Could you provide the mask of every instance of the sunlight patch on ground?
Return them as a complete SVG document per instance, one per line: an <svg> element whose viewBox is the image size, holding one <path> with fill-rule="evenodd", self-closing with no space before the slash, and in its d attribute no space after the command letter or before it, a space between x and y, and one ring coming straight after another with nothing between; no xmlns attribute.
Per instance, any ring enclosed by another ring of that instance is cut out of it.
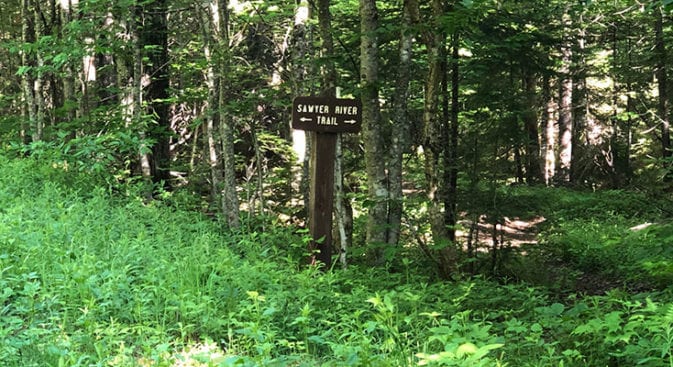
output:
<svg viewBox="0 0 673 367"><path fill-rule="evenodd" d="M222 362L226 358L217 344L213 342L206 342L189 346L179 353L176 358L176 363L172 365L175 367L193 367L208 366Z"/></svg>
<svg viewBox="0 0 673 367"><path fill-rule="evenodd" d="M207 341L202 343L195 343L184 348L170 359L172 362L169 366L176 367L204 367L217 365L224 361L227 357L215 342ZM139 366L148 367L156 365L156 361L144 359L137 361Z"/></svg>
<svg viewBox="0 0 673 367"><path fill-rule="evenodd" d="M630 230L633 231L639 231L647 228L654 224L654 223L647 222L645 223L631 227Z"/></svg>
<svg viewBox="0 0 673 367"><path fill-rule="evenodd" d="M473 242L476 238L476 243L481 244L493 245L494 231L495 229L495 237L500 244L505 244L511 247L519 247L524 244L533 244L537 243L537 226L547 219L542 216L538 216L528 219L524 219L517 217L503 217L499 223L494 224L485 216L481 216L477 223L470 220L464 220L460 221L460 228L456 232L456 237L465 241L471 238Z"/></svg>

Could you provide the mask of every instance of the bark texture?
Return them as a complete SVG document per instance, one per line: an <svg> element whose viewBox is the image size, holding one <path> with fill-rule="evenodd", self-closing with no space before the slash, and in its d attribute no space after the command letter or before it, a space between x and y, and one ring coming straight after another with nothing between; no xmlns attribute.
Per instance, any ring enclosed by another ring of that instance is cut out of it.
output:
<svg viewBox="0 0 673 367"><path fill-rule="evenodd" d="M570 16L567 12L563 15L565 30L565 39L561 49L562 59L562 65L559 71L560 85L559 108L559 117L558 121L559 129L559 150L558 169L556 173L556 182L561 185L566 185L570 183L571 179L573 140L573 116L572 112L573 108L572 98L573 90L573 80L571 72L572 54L572 46L569 33L570 29Z"/></svg>
<svg viewBox="0 0 673 367"><path fill-rule="evenodd" d="M442 165L448 143L447 125L449 120L447 95L448 91L448 84L446 79L447 65L447 57L445 45L446 35L442 32L428 32L425 37L428 51L428 72L425 85L423 120L424 125L423 138L423 145L424 165L426 184L426 192L428 199L428 212L433 242L442 249L431 252L439 273L442 278L449 278L455 270L457 255L449 233L454 230L447 225L445 210L452 210L452 205L446 209L444 197L446 186L444 170L448 168ZM446 12L442 0L432 0L433 15L432 22L434 29L440 29L441 17ZM440 112L440 100L443 100L442 109Z"/></svg>
<svg viewBox="0 0 673 367"><path fill-rule="evenodd" d="M669 171L665 178L668 181L673 181L673 172L670 171L673 165L673 148L671 147L670 130L670 111L668 91L667 69L667 51L663 32L664 24L663 8L659 7L655 11L655 50L657 58L656 67L656 74L658 85L658 114L660 127L662 154L664 168Z"/></svg>
<svg viewBox="0 0 673 367"><path fill-rule="evenodd" d="M362 134L365 147L365 161L367 177L368 195L371 203L368 209L368 219L366 233L366 240L369 245L381 246L387 243L387 201L389 196L385 165L386 152L383 145L384 132L382 128L379 103L378 78L378 38L377 34L378 22L378 11L375 0L360 0L361 34L360 63L361 96L363 108L362 114L363 122ZM379 261L384 261L380 250L376 255Z"/></svg>
<svg viewBox="0 0 673 367"><path fill-rule="evenodd" d="M408 115L409 84L411 79L412 53L414 44L414 36L413 27L418 23L419 13L418 0L404 0L402 25L398 55L397 75L394 92L392 99L392 116L391 139L388 162L389 197L387 241L389 245L396 246L399 242L403 209L403 155L410 145L410 121Z"/></svg>

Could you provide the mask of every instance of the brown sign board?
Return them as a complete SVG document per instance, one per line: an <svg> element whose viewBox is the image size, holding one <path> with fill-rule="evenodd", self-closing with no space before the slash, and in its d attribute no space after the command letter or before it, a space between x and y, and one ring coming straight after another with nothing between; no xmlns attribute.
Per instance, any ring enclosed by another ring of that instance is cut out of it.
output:
<svg viewBox="0 0 673 367"><path fill-rule="evenodd" d="M362 123L362 106L359 99L347 99L324 97L302 96L294 98L292 109L292 128L300 130L334 133L356 133L360 131Z"/></svg>

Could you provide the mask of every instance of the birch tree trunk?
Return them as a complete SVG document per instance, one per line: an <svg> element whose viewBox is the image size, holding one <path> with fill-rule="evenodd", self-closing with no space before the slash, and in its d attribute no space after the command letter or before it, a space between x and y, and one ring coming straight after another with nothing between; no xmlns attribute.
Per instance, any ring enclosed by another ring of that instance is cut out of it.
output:
<svg viewBox="0 0 673 367"><path fill-rule="evenodd" d="M204 8L201 12L201 19L204 42L204 53L207 63L205 78L208 91L206 119L204 127L204 132L207 144L207 159L209 167L211 183L210 183L212 202L218 203L219 211L230 228L238 228L240 223L239 200L237 190L235 172L235 156L233 138L233 119L226 112L226 106L229 96L229 90L226 79L229 69L230 48L228 31L229 17L228 2L224 0L208 0L203 4Z"/></svg>
<svg viewBox="0 0 673 367"><path fill-rule="evenodd" d="M335 149L334 186L335 218L337 222L336 229L337 236L333 236L339 239L339 262L344 269L348 266L347 258L347 254L352 242L352 229L352 208L346 204L347 200L344 194L343 160L342 137L340 134L337 138L336 151Z"/></svg>
<svg viewBox="0 0 673 367"><path fill-rule="evenodd" d="M542 96L545 108L542 114L542 118L541 125L544 130L544 134L542 150L544 153L544 159L541 168L543 172L545 185L552 185L556 172L556 144L558 132L555 115L556 109L555 97L553 95L550 84L550 79L548 75L543 75Z"/></svg>
<svg viewBox="0 0 673 367"><path fill-rule="evenodd" d="M223 173L223 185L222 206L227 223L231 229L240 227L240 212L235 173L234 128L234 121L231 116L225 113L228 100L230 94L227 77L225 76L229 75L231 58L230 53L230 43L228 31L229 27L229 17L228 0L213 0L217 5L218 15L218 20L215 32L218 48L221 54L218 60L219 84L218 112L220 120L220 136L222 147Z"/></svg>
<svg viewBox="0 0 673 367"><path fill-rule="evenodd" d="M440 121L439 105L440 97L445 98L448 91L448 84L445 78L447 70L447 57L445 45L446 35L440 31L441 18L446 11L442 0L432 0L433 16L433 29L426 34L429 68L425 86L423 121L424 125L423 148L425 177L426 181L426 192L428 199L428 212L433 242L441 248L433 252L434 260L437 265L440 277L448 279L455 269L457 257L455 248L450 238L444 211L452 208L444 208L444 178L441 158L446 156L444 150L448 144L448 135L446 131L448 122L448 108L447 102L445 102Z"/></svg>
<svg viewBox="0 0 673 367"><path fill-rule="evenodd" d="M368 209L366 236L366 241L369 245L382 246L388 243L387 230L388 211L387 204L389 196L387 179L385 169L385 160L386 154L383 144L384 132L382 126L380 113L378 83L378 38L377 34L378 22L378 10L375 0L360 0L361 35L360 54L360 70L362 109L362 116L363 120L362 135L365 147L365 161L367 178L368 196L371 203ZM374 254L380 264L384 261L383 253L380 249Z"/></svg>
<svg viewBox="0 0 673 367"><path fill-rule="evenodd" d="M423 119L424 128L423 135L423 145L424 165L426 184L426 194L428 198L429 214L429 219L434 242L439 242L447 239L447 234L442 213L442 206L440 182L440 159L444 145L439 117L440 82L442 78L442 62L445 57L444 44L445 36L438 33L434 28L427 33L428 71L425 84ZM433 0L433 11L435 17L441 16L441 12L437 13L436 7L443 8L438 4L439 0ZM436 17L433 22L437 21Z"/></svg>
<svg viewBox="0 0 673 367"><path fill-rule="evenodd" d="M219 138L219 122L217 110L219 103L219 82L215 72L215 60L213 56L213 50L215 37L213 33L213 29L219 26L216 22L218 15L217 4L212 3L207 5L205 10L201 9L201 21L204 43L203 50L207 65L206 69L205 80L208 92L205 122L203 127L207 144L207 157L210 174L210 187L211 203L216 203L220 212L224 214L221 199L221 183L223 178L223 174Z"/></svg>
<svg viewBox="0 0 673 367"><path fill-rule="evenodd" d="M388 245L397 246L399 242L403 209L403 154L409 145L410 125L408 114L409 85L411 77L412 54L414 42L414 35L413 28L418 21L419 15L419 6L417 0L405 0L403 6L403 13L398 54L397 76L392 99L392 131L388 162L389 198L387 240Z"/></svg>

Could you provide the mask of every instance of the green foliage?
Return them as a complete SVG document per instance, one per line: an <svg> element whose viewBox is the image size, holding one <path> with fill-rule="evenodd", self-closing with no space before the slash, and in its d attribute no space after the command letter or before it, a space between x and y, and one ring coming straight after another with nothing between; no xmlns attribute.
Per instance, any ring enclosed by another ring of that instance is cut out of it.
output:
<svg viewBox="0 0 673 367"><path fill-rule="evenodd" d="M11 160L0 156L0 327L0 357L6 366L146 365L169 366L185 363L196 366L588 366L617 365L672 366L673 298L670 290L637 295L614 291L602 296L560 297L526 285L500 284L476 278L450 283L429 283L429 279L414 272L391 273L379 268L353 266L345 270L328 272L296 265L305 254L306 234L285 227L247 232L223 232L219 223L169 205L171 200L147 202L131 198L113 199L82 174L31 159ZM632 233L640 241L670 242L671 226L661 225Z"/></svg>
<svg viewBox="0 0 673 367"><path fill-rule="evenodd" d="M511 194L516 199L506 206L509 210L540 213L547 217L540 239L541 247L534 251L542 251L555 264L569 267L566 272L578 270L580 274L567 274L573 276L585 274L599 274L613 286L624 286L632 288L653 287L667 287L673 276L670 261L671 226L667 211L668 203L667 199L654 199L642 193L617 190L590 192L573 191L564 189L541 189L516 188Z"/></svg>
<svg viewBox="0 0 673 367"><path fill-rule="evenodd" d="M544 217L544 221L537 226L539 233L534 245L526 245L522 248L508 248L505 243L500 255L503 260L503 275L534 283L557 287L561 290L576 289L599 293L614 287L626 287L630 289L667 288L671 281L673 274L670 261L671 225L668 198L656 198L644 193L624 190L582 191L557 188L518 186L504 186L488 189L477 186L464 194L465 210L468 218L486 214L487 220L501 220L506 217L524 220L537 217ZM491 257L476 255L478 259L470 261L489 261Z"/></svg>
<svg viewBox="0 0 673 367"><path fill-rule="evenodd" d="M56 168L50 175L55 174L58 170L64 181L74 181L85 180L92 184L96 182L105 184L110 188L118 189L124 186L129 189L128 184L135 182L131 177L130 166L133 158L142 147L149 149L151 142L132 132L119 131L94 135L85 135L80 137L68 138L66 133L59 133L59 140L51 141L38 141L27 144L19 144L15 143L10 146L10 152L17 155L29 155L33 159Z"/></svg>
<svg viewBox="0 0 673 367"><path fill-rule="evenodd" d="M488 357L491 351L501 348L505 345L499 342L500 340L489 333L492 325L488 323L471 321L469 317L470 311L464 311L454 315L450 320L440 319L438 325L430 329L432 334L429 339L430 342L438 341L443 346L443 350L437 353L430 354L424 353L418 353L419 365L462 366L491 366L496 365L495 361Z"/></svg>
<svg viewBox="0 0 673 367"><path fill-rule="evenodd" d="M626 285L644 285L658 287L667 287L673 279L673 268L670 261L672 255L670 245L673 241L671 224L640 223L618 217L606 222L579 220L570 220L555 227L546 237L546 246L582 271L602 274L618 282L622 281ZM640 229L638 225L645 227Z"/></svg>

